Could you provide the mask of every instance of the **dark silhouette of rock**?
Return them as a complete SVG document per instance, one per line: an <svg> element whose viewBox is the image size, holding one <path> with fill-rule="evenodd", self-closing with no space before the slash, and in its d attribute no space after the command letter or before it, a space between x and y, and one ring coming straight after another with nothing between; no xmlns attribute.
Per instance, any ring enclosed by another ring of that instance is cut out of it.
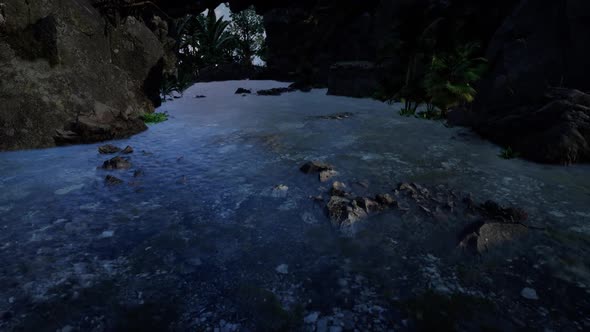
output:
<svg viewBox="0 0 590 332"><path fill-rule="evenodd" d="M509 146L526 158L541 162L565 164L590 161L590 152L588 145L590 135L586 97L579 98L581 92L573 90L590 91L590 81L587 77L590 67L590 44L586 42L590 37L590 26L586 23L590 14L590 2L583 0L555 1L547 0L522 0L511 15L506 18L491 42L486 55L490 62L490 71L478 88L479 92L474 109L479 116L475 128L483 136L505 146ZM564 87L569 88L556 94L554 88L547 93L549 87Z"/></svg>
<svg viewBox="0 0 590 332"><path fill-rule="evenodd" d="M333 170L323 170L325 171L321 171L319 175L320 182L326 182L328 181L339 174L337 171Z"/></svg>
<svg viewBox="0 0 590 332"><path fill-rule="evenodd" d="M102 166L103 169L111 170L122 169L128 169L132 166L128 159L118 156L104 162Z"/></svg>
<svg viewBox="0 0 590 332"><path fill-rule="evenodd" d="M484 114L480 124L476 127L478 132L494 141L515 151L525 158L540 162L562 164L570 164L580 162L590 162L590 95L584 93L577 90L555 88L548 90L545 96L545 101L538 105L525 105L500 114Z"/></svg>
<svg viewBox="0 0 590 332"><path fill-rule="evenodd" d="M154 108L144 89L144 84L152 68L158 65L164 54L162 43L143 23L132 17L128 17L117 26L105 27L105 20L89 1L66 0L32 1L28 2L5 0L4 22L0 30L0 77L9 78L10 84L0 84L0 150L47 147L66 144L86 143L126 137L147 129L140 116Z"/></svg>
<svg viewBox="0 0 590 332"><path fill-rule="evenodd" d="M123 183L124 181L116 177L111 175L107 175L105 178L105 183L108 185L118 185Z"/></svg>
<svg viewBox="0 0 590 332"><path fill-rule="evenodd" d="M238 88L235 93L236 94L251 94L251 90L243 88Z"/></svg>
<svg viewBox="0 0 590 332"><path fill-rule="evenodd" d="M134 150L131 146L127 146L126 148L121 151L124 154L130 154L134 152Z"/></svg>
<svg viewBox="0 0 590 332"><path fill-rule="evenodd" d="M330 67L330 72L328 84L328 94L332 95L356 97L360 98L365 97L372 97L379 87L379 83L377 73L377 69L373 63L366 61L360 61L356 62L340 62L335 64Z"/></svg>
<svg viewBox="0 0 590 332"><path fill-rule="evenodd" d="M312 173L316 173L324 171L329 171L334 170L334 166L330 165L330 164L318 161L310 161L301 166L300 169L303 173L309 174Z"/></svg>
<svg viewBox="0 0 590 332"><path fill-rule="evenodd" d="M98 147L98 150L100 154L113 154L118 152L122 150L121 149L113 145L109 144L106 145L105 145Z"/></svg>
<svg viewBox="0 0 590 332"><path fill-rule="evenodd" d="M265 90L260 90L256 93L260 96L280 96L281 94L296 91L295 89L287 87L288 88L273 88Z"/></svg>

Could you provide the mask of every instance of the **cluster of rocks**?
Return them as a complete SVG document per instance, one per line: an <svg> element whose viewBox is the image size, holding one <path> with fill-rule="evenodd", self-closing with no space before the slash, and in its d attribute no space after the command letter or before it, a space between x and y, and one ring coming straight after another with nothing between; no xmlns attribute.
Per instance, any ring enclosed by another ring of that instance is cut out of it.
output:
<svg viewBox="0 0 590 332"><path fill-rule="evenodd" d="M238 88L235 93L236 94L242 94L242 95L246 94L250 94L253 92L249 89L242 88Z"/></svg>
<svg viewBox="0 0 590 332"><path fill-rule="evenodd" d="M485 252L493 247L505 242L510 241L526 233L530 227L523 223L529 218L526 212L517 208L503 208L496 203L491 201L486 202L477 206L476 209L482 217L482 219L472 223L465 227L459 235L459 246L474 252L481 253Z"/></svg>
<svg viewBox="0 0 590 332"><path fill-rule="evenodd" d="M459 195L450 190L438 189L430 189L414 183L402 183L395 192L397 197L401 192L414 203L421 212L440 222L449 221L449 217L455 214L461 213L460 218L470 221L458 231L457 239L458 247L465 249L474 253L483 253L494 247L506 242L514 240L518 237L525 234L530 227L523 223L528 219L528 215L524 210L513 207L503 207L492 201L487 201L481 204L476 203L469 194L461 200ZM401 210L410 210L409 206L400 208Z"/></svg>
<svg viewBox="0 0 590 332"><path fill-rule="evenodd" d="M436 222L447 222L457 219L467 221L466 224L456 224L458 229L457 238L457 246L476 253L482 253L497 245L513 240L527 232L531 227L524 224L528 217L527 213L521 209L512 207L505 208L494 202L490 201L480 204L474 202L470 195L461 199L459 194L445 188L428 188L416 183L401 183L389 193L381 193L374 195L355 195L344 182L334 181L329 191L327 200L321 195L311 198L325 205L325 210L333 226L346 236L353 236L359 229L361 222L376 214L392 209L404 214L409 213L413 214L424 220L430 219ZM304 174L318 174L320 182L327 182L339 174L333 166L327 163L318 161L310 161L299 167ZM358 184L366 189L368 185Z"/></svg>
<svg viewBox="0 0 590 332"><path fill-rule="evenodd" d="M121 156L120 155L104 161L104 162L100 168L106 170L126 170L132 168L132 163L130 162L130 158ZM109 144L98 147L99 154L113 154L120 153L126 155L128 155L134 152L134 149L130 146L125 147L127 148L122 149L116 146ZM105 183L108 185L116 185L124 183L124 181L112 175L107 175L105 178ZM135 178L143 173L139 170L134 171Z"/></svg>
<svg viewBox="0 0 590 332"><path fill-rule="evenodd" d="M340 120L347 119L353 116L354 116L354 114L350 112L340 112L342 113L337 113L321 116L319 116L315 117L315 118L323 120Z"/></svg>
<svg viewBox="0 0 590 332"><path fill-rule="evenodd" d="M353 235L356 231L358 222L368 218L372 214L380 212L395 206L397 202L390 194L379 194L374 197L356 196L347 190L346 184L335 180L332 185L329 195L330 197L325 207L333 225L346 235ZM304 173L309 174L318 173L320 182L326 182L339 174L332 165L323 162L315 161L304 163L299 169ZM324 201L323 196L313 197L318 201Z"/></svg>
<svg viewBox="0 0 590 332"><path fill-rule="evenodd" d="M516 107L499 107L479 114L475 128L482 135L502 145L510 147L526 158L540 162L559 164L570 164L590 161L590 94L571 89L557 88L550 88L541 100Z"/></svg>
<svg viewBox="0 0 590 332"><path fill-rule="evenodd" d="M262 96L279 96L283 94L283 93L287 93L296 91L296 89L289 87L284 87L280 88L274 88L263 90L259 90L257 91L257 95Z"/></svg>

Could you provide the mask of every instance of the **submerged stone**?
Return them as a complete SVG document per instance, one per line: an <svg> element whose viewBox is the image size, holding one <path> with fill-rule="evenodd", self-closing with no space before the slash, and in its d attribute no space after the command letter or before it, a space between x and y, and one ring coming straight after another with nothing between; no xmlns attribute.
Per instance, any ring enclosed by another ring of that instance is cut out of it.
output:
<svg viewBox="0 0 590 332"><path fill-rule="evenodd" d="M251 90L243 88L238 88L235 93L236 94L251 94Z"/></svg>
<svg viewBox="0 0 590 332"><path fill-rule="evenodd" d="M134 150L131 146L127 146L123 151L122 149L122 153L125 154L130 154L134 152Z"/></svg>
<svg viewBox="0 0 590 332"><path fill-rule="evenodd" d="M280 274L288 274L289 272L288 268L290 267L286 264L281 264L275 268L275 271Z"/></svg>
<svg viewBox="0 0 590 332"><path fill-rule="evenodd" d="M113 158L104 162L102 166L103 169L111 170L118 169L128 169L132 166L128 159L121 157L117 157Z"/></svg>
<svg viewBox="0 0 590 332"><path fill-rule="evenodd" d="M334 170L334 166L330 164L318 161L310 161L301 166L300 169L303 173L307 174L321 172L326 171L330 171Z"/></svg>
<svg viewBox="0 0 590 332"><path fill-rule="evenodd" d="M536 290L526 287L528 288L523 288L521 292L521 296L526 299L531 300L538 300L539 298L537 294Z"/></svg>
<svg viewBox="0 0 590 332"><path fill-rule="evenodd" d="M106 145L105 145L98 147L98 150L100 154L113 154L118 152L122 150L121 149L113 145L109 144Z"/></svg>
<svg viewBox="0 0 590 332"><path fill-rule="evenodd" d="M124 183L122 182L124 181L116 177L111 175L107 175L105 179L105 183L108 185L116 185Z"/></svg>

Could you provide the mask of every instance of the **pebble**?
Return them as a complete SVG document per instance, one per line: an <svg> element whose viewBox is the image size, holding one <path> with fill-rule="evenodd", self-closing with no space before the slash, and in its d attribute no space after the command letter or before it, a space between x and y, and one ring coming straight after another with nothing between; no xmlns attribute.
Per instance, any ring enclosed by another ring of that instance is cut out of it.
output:
<svg viewBox="0 0 590 332"><path fill-rule="evenodd" d="M317 332L328 332L328 318L322 318L317 322L316 329Z"/></svg>
<svg viewBox="0 0 590 332"><path fill-rule="evenodd" d="M60 330L57 331L64 332L73 332L73 330L74 330L72 326L68 325L64 327Z"/></svg>
<svg viewBox="0 0 590 332"><path fill-rule="evenodd" d="M114 233L114 231L103 231L99 237L100 238L109 238L113 237Z"/></svg>
<svg viewBox="0 0 590 332"><path fill-rule="evenodd" d="M307 324L315 324L317 321L319 317L319 312L312 312L304 318L304 322Z"/></svg>
<svg viewBox="0 0 590 332"><path fill-rule="evenodd" d="M276 198L283 198L287 196L287 193L289 189L289 187L285 185L281 184L276 186L275 186L272 191L272 196Z"/></svg>
<svg viewBox="0 0 590 332"><path fill-rule="evenodd" d="M539 298L535 290L527 287L528 288L523 288L521 292L521 296L529 300L538 300Z"/></svg>
<svg viewBox="0 0 590 332"><path fill-rule="evenodd" d="M275 270L277 273L282 274L287 274L289 273L288 269L288 265L286 264L282 264L278 266L277 266Z"/></svg>
<svg viewBox="0 0 590 332"><path fill-rule="evenodd" d="M77 184L79 185L74 185L57 190L54 193L57 195L65 195L73 191L79 190L83 188L84 186L84 184Z"/></svg>

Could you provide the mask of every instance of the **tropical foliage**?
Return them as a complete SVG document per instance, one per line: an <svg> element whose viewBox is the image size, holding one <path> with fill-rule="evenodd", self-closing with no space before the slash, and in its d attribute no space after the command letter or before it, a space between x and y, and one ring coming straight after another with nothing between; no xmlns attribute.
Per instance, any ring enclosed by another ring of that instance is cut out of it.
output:
<svg viewBox="0 0 590 332"><path fill-rule="evenodd" d="M432 59L424 80L424 84L429 104L438 107L444 116L448 109L463 103L469 103L473 101L477 91L473 88L472 84L480 79L487 67L487 59L479 57L473 57L478 48L478 44L468 44L458 48L452 53L439 56L433 54Z"/></svg>
<svg viewBox="0 0 590 332"><path fill-rule="evenodd" d="M168 120L168 115L165 113L147 113L142 116L142 118L146 124L153 124L163 122L167 120Z"/></svg>
<svg viewBox="0 0 590 332"><path fill-rule="evenodd" d="M264 57L264 50L265 32L262 17L256 13L254 6L240 12L231 14L231 24L229 25L229 29L234 38L235 46L235 55L238 61L244 64L252 64L255 56Z"/></svg>
<svg viewBox="0 0 590 332"><path fill-rule="evenodd" d="M221 17L217 18L214 10L209 10L207 15L202 14L196 15L189 15L182 19L178 24L178 42L177 55L179 63L179 70L192 73L196 75L197 70L203 67L227 62L231 62L233 50L232 48L234 39L228 28L230 22L226 21Z"/></svg>

